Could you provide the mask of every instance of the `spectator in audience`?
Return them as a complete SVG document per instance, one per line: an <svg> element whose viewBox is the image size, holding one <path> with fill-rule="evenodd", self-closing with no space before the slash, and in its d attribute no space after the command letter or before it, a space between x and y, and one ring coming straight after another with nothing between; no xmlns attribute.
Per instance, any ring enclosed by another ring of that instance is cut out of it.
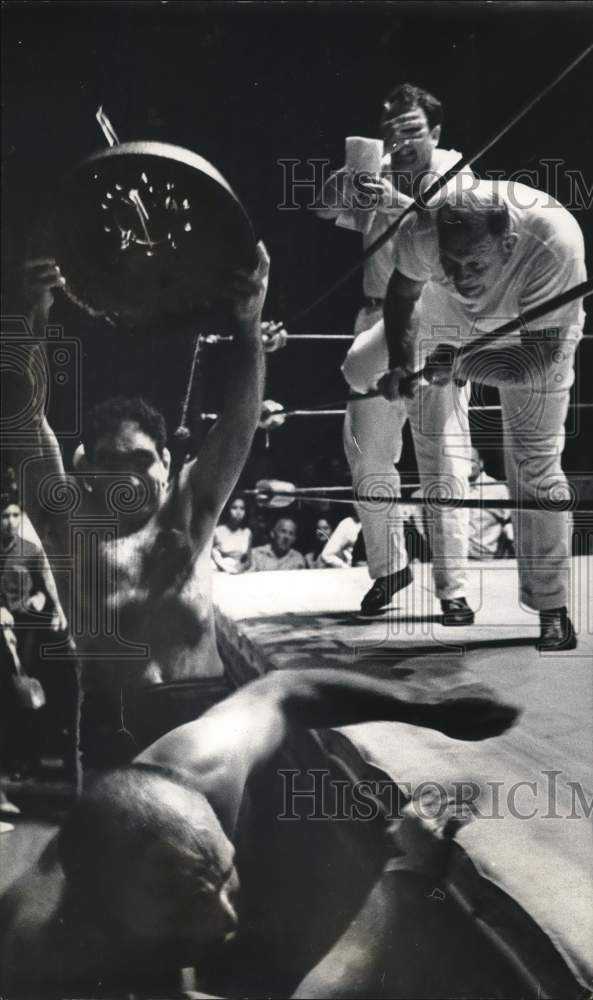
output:
<svg viewBox="0 0 593 1000"><path fill-rule="evenodd" d="M312 549L305 554L305 561L307 568L312 569L323 568L324 564L320 560L321 553L330 537L332 533L332 528L328 519L324 516L318 518L314 527Z"/></svg>
<svg viewBox="0 0 593 1000"><path fill-rule="evenodd" d="M21 532L22 512L13 490L3 488L0 503L0 599L2 606L12 614L17 636L19 656L25 666L30 662L35 645L35 629L46 623L53 632L67 631L67 621L61 606L52 572L42 547L23 537Z"/></svg>
<svg viewBox="0 0 593 1000"><path fill-rule="evenodd" d="M352 515L345 518L340 521L322 551L320 558L320 565L327 567L345 569L352 565L354 547L361 530L360 518L354 509Z"/></svg>
<svg viewBox="0 0 593 1000"><path fill-rule="evenodd" d="M293 547L297 536L297 526L295 520L289 517L280 517L274 524L270 534L270 540L269 544L257 547L252 550L251 571L257 571L305 569L306 565L303 555Z"/></svg>
<svg viewBox="0 0 593 1000"><path fill-rule="evenodd" d="M251 556L252 536L251 530L247 525L247 509L245 499L239 495L235 495L228 503L214 532L212 551L212 561L214 569L224 573L237 574L244 572L249 569Z"/></svg>
<svg viewBox="0 0 593 1000"><path fill-rule="evenodd" d="M11 704L12 677L22 668L26 674L39 676L39 642L46 638L48 629L54 633L67 633L68 625L60 603L53 575L43 548L29 538L24 538L22 530L23 516L13 478L9 474L3 478L0 505L0 603L2 614L2 633L0 648L3 693ZM15 779L23 777L38 769L40 758L41 720L39 711L22 711L15 703L2 720L5 734L5 756Z"/></svg>

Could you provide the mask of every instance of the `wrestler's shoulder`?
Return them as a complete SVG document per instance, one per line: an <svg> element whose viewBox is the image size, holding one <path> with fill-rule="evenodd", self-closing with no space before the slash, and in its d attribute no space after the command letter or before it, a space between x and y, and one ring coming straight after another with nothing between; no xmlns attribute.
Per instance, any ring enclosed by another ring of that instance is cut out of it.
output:
<svg viewBox="0 0 593 1000"><path fill-rule="evenodd" d="M582 230L576 218L571 211L549 193L515 181L506 181L503 187L503 195L516 222L539 242L548 246L552 249L556 246L572 252L575 256L584 255L584 242Z"/></svg>
<svg viewBox="0 0 593 1000"><path fill-rule="evenodd" d="M400 241L408 240L419 241L438 244L438 239L436 221L436 212L430 211L418 212L412 213L402 220L397 234Z"/></svg>

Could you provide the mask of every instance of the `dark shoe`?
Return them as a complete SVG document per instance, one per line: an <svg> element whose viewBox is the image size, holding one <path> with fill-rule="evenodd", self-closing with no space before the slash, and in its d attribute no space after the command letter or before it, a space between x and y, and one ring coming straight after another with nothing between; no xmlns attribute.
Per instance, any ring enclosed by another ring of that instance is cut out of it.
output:
<svg viewBox="0 0 593 1000"><path fill-rule="evenodd" d="M377 579L364 597L361 603L361 615L366 616L373 616L388 608L395 593L408 586L413 581L413 575L408 565L405 568L391 575Z"/></svg>
<svg viewBox="0 0 593 1000"><path fill-rule="evenodd" d="M442 624L445 626L464 626L474 624L474 613L467 603L464 597L447 600L441 600L441 608L443 613Z"/></svg>
<svg viewBox="0 0 593 1000"><path fill-rule="evenodd" d="M537 647L539 651L563 651L575 649L577 645L577 638L571 621L565 607L540 612L540 635Z"/></svg>

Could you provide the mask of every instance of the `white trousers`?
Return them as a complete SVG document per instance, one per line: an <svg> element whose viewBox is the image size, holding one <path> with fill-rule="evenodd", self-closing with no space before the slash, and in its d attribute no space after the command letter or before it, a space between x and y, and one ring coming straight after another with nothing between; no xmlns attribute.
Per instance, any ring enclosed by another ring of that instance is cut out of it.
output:
<svg viewBox="0 0 593 1000"><path fill-rule="evenodd" d="M511 498L540 500L543 492L558 489L567 493L568 487L561 465L565 436L564 428L569 402L569 387L538 392L524 387L500 389L503 424L505 471ZM512 515L519 574L520 600L527 607L534 610L548 610L568 605L570 561L572 542L572 518L568 512L532 511L515 511ZM568 351L571 369L572 373L572 352Z"/></svg>
<svg viewBox="0 0 593 1000"><path fill-rule="evenodd" d="M366 495L383 490L399 496L400 480L395 465L402 451L402 432L406 419L410 420L423 494L465 496L469 466L468 389L420 385L414 399L391 402L381 399L349 403L344 428L344 443L355 491ZM510 496L517 499L538 499L551 488L568 489L561 464L570 389L573 379L574 345L566 345L546 387L520 386L500 389L502 415L505 470ZM532 610L547 610L567 605L572 529L569 513L538 510L512 513L522 603ZM469 512L464 510L430 511L436 595L442 600L464 595ZM375 578L393 573L406 565L402 518L396 518L392 506L361 503L359 509L371 577ZM382 321L358 334L341 369L353 390L363 393L373 387L389 363ZM368 314L360 322L373 321Z"/></svg>
<svg viewBox="0 0 593 1000"><path fill-rule="evenodd" d="M403 426L410 420L423 495L466 496L470 463L470 441L467 409L469 392L452 385L445 388L424 385L419 387L413 399L389 402L381 398L365 401L353 401L348 404L344 428L344 449L350 466L355 492L365 495L396 497L400 495L400 478L396 466L401 456ZM465 565L468 553L469 511L444 509L430 512L429 517L436 594L440 600L464 596L466 590ZM370 575L375 579L399 571L407 564L402 518L394 504L378 501L357 503L363 531ZM355 330L358 334L345 360L342 370L347 381L356 392L364 392L375 387L378 379L388 368L388 351L380 312L364 309L359 314Z"/></svg>

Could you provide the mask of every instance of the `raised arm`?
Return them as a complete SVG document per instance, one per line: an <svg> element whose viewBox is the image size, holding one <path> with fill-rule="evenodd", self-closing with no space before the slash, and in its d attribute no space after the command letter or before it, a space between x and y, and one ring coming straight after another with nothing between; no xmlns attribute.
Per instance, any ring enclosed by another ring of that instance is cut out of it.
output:
<svg viewBox="0 0 593 1000"><path fill-rule="evenodd" d="M258 266L253 274L238 272L231 278L226 293L234 328L234 335L230 351L226 389L222 415L209 433L200 451L198 459L192 466L187 485L189 501L192 507L192 523L200 535L209 533L213 528L225 503L233 490L247 458L260 417L265 375L265 366L261 330L261 315L267 291L270 258L261 242L258 246Z"/></svg>
<svg viewBox="0 0 593 1000"><path fill-rule="evenodd" d="M190 771L215 810L228 836L232 836L247 779L254 769L272 758L285 739L289 726L312 728L342 726L368 721L395 721L436 729L456 739L479 740L498 735L512 725L518 714L517 709L483 697L456 699L433 704L408 702L398 697L396 684L334 670L313 669L304 671L290 670L274 672L249 684L210 710L197 721L183 726L164 736L140 755L137 761Z"/></svg>
<svg viewBox="0 0 593 1000"><path fill-rule="evenodd" d="M389 400L394 400L401 395L400 382L413 368L414 347L417 332L416 305L422 294L424 282L410 279L395 268L389 281L384 308L384 322L389 361L389 370L378 383L379 391Z"/></svg>

